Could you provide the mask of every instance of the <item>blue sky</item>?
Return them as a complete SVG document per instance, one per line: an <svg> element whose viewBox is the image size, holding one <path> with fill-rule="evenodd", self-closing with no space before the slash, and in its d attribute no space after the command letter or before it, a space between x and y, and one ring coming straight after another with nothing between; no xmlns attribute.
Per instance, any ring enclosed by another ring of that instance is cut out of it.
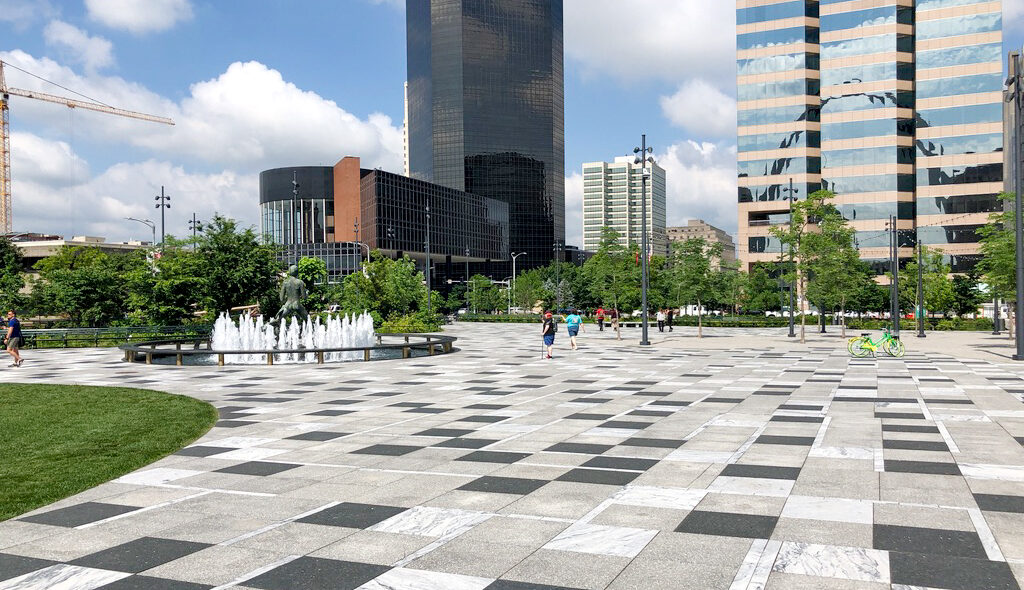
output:
<svg viewBox="0 0 1024 590"><path fill-rule="evenodd" d="M15 230L105 236L111 239L147 238L149 230L123 217L154 218L153 198L163 184L172 196L167 233L183 234L193 210L202 220L217 211L253 225L257 222L258 171L278 166L331 164L344 155L361 155L365 165L401 171L402 84L405 79L404 0L277 1L263 0L122 0L48 1L0 0L0 59L91 97L118 107L172 117L177 124L174 128L11 97L12 184ZM669 224L699 216L730 231L736 230L734 3L702 0L565 0L565 96L567 241L581 242L581 164L630 152L645 132L668 176ZM1006 0L1006 47L1022 46L1023 1ZM69 95L8 67L8 85Z"/></svg>

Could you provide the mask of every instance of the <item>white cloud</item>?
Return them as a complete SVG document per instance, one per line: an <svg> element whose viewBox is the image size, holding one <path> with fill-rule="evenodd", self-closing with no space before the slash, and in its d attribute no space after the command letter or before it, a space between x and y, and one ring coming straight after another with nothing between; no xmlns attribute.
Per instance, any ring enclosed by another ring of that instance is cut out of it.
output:
<svg viewBox="0 0 1024 590"><path fill-rule="evenodd" d="M578 63L586 76L606 75L622 80L654 79L676 81L692 77L701 77L723 83L735 77L735 6L733 2L700 0L636 0L627 3L620 0L566 0L564 7L564 35L566 60Z"/></svg>
<svg viewBox="0 0 1024 590"><path fill-rule="evenodd" d="M29 133L14 132L10 135L12 176L16 177L12 184L12 191L22 182L48 185L57 189L75 185L89 177L89 169L87 163L77 154L72 149L68 143L61 141L50 141Z"/></svg>
<svg viewBox="0 0 1024 590"><path fill-rule="evenodd" d="M573 174L565 177L565 243L583 248L583 178L581 174L573 171Z"/></svg>
<svg viewBox="0 0 1024 590"><path fill-rule="evenodd" d="M49 0L36 0L30 3L23 0L0 0L0 22L9 23L17 30L22 31L26 29L38 19L48 19L56 15L58 11L52 5Z"/></svg>
<svg viewBox="0 0 1024 590"><path fill-rule="evenodd" d="M257 223L259 171L279 166L331 164L347 154L361 156L363 166L402 171L402 134L389 117L379 113L360 119L328 100L283 80L280 73L256 62L232 64L217 78L194 84L188 97L177 103L120 78L89 73L82 75L49 59L36 58L21 51L0 52L0 59L109 104L142 112L171 116L178 125L171 127L15 97L12 101L12 183L15 230L98 235L112 239L147 238L147 228L122 219L127 216L156 219L153 198L164 184L173 201L167 213L168 232L181 235L193 210L204 220L217 211L249 225ZM90 177L89 166L74 150L127 160ZM55 92L13 68L7 72L10 86Z"/></svg>
<svg viewBox="0 0 1024 590"><path fill-rule="evenodd" d="M171 28L180 22L189 20L194 16L189 0L85 0L89 18L113 29L125 30L137 35L145 33L163 31Z"/></svg>
<svg viewBox="0 0 1024 590"><path fill-rule="evenodd" d="M722 138L735 135L737 106L735 99L725 94L704 80L695 79L684 83L672 96L661 96L660 102L664 116L674 124L699 137Z"/></svg>
<svg viewBox="0 0 1024 590"><path fill-rule="evenodd" d="M171 199L172 208L165 210L167 234L181 237L188 233L188 221L194 211L200 220L209 220L215 212L234 218L244 227L257 224L258 177L251 174L239 174L230 170L209 174L190 173L183 168L164 161L149 160L144 162L116 164L95 177L85 179L73 186L59 188L50 183L20 176L12 188L15 230L52 232L62 235L92 235L105 237L109 240L151 240L151 231L142 224L124 219L130 217L154 220L160 233L160 220L152 197L160 193L160 185L164 184Z"/></svg>
<svg viewBox="0 0 1024 590"><path fill-rule="evenodd" d="M666 169L668 225L672 226L684 224L687 219L696 218L702 219L731 233L735 233L737 226L737 193L736 146L688 140L672 145L662 154L655 154L658 164Z"/></svg>
<svg viewBox="0 0 1024 590"><path fill-rule="evenodd" d="M1004 26L1004 31L1008 25L1020 21L1024 24L1024 3L1019 0L1003 0Z"/></svg>
<svg viewBox="0 0 1024 590"><path fill-rule="evenodd" d="M69 54L70 59L77 61L85 66L87 70L94 71L112 65L114 62L112 42L102 37L90 37L86 32L63 21L55 20L49 23L44 30L44 39L48 45L62 47L72 50Z"/></svg>
<svg viewBox="0 0 1024 590"><path fill-rule="evenodd" d="M371 4L378 5L384 5L397 10L405 11L406 5L405 0L369 0Z"/></svg>

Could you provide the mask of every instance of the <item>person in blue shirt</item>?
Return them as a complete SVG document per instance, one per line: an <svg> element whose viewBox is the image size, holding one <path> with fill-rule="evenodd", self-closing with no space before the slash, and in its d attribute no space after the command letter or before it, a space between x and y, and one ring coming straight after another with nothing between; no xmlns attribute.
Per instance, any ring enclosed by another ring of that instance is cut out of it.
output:
<svg viewBox="0 0 1024 590"><path fill-rule="evenodd" d="M577 350L578 346L576 340L579 331L583 326L583 320L576 309L573 309L569 315L565 317L565 319L567 326L567 331L570 339L571 350ZM585 333L585 328L583 330Z"/></svg>
<svg viewBox="0 0 1024 590"><path fill-rule="evenodd" d="M7 314L8 324L8 328L5 337L6 349L7 353L11 355L14 360L10 367L20 367L22 363L22 358L20 357L19 350L22 339L22 334L20 322L17 318L14 310L9 310Z"/></svg>

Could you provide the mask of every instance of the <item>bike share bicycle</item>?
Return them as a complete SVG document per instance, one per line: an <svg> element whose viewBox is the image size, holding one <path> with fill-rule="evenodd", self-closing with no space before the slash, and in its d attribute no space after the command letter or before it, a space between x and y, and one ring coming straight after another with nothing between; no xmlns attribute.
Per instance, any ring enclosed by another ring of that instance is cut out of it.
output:
<svg viewBox="0 0 1024 590"><path fill-rule="evenodd" d="M858 358L873 356L880 348L889 355L895 357L902 357L905 353L905 347L902 341L892 335L888 327L884 327L882 336L877 341L872 340L869 333L864 333L860 336L849 339L848 344L848 350L851 355Z"/></svg>

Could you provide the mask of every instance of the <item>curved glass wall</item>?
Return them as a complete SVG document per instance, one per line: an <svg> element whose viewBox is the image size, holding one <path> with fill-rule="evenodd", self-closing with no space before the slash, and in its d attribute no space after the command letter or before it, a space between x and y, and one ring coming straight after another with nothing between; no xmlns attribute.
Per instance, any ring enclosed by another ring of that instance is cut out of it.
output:
<svg viewBox="0 0 1024 590"><path fill-rule="evenodd" d="M329 167L297 167L267 170L260 174L260 205L261 231L266 242L285 245L297 243L322 243L333 241L334 221L333 169Z"/></svg>

